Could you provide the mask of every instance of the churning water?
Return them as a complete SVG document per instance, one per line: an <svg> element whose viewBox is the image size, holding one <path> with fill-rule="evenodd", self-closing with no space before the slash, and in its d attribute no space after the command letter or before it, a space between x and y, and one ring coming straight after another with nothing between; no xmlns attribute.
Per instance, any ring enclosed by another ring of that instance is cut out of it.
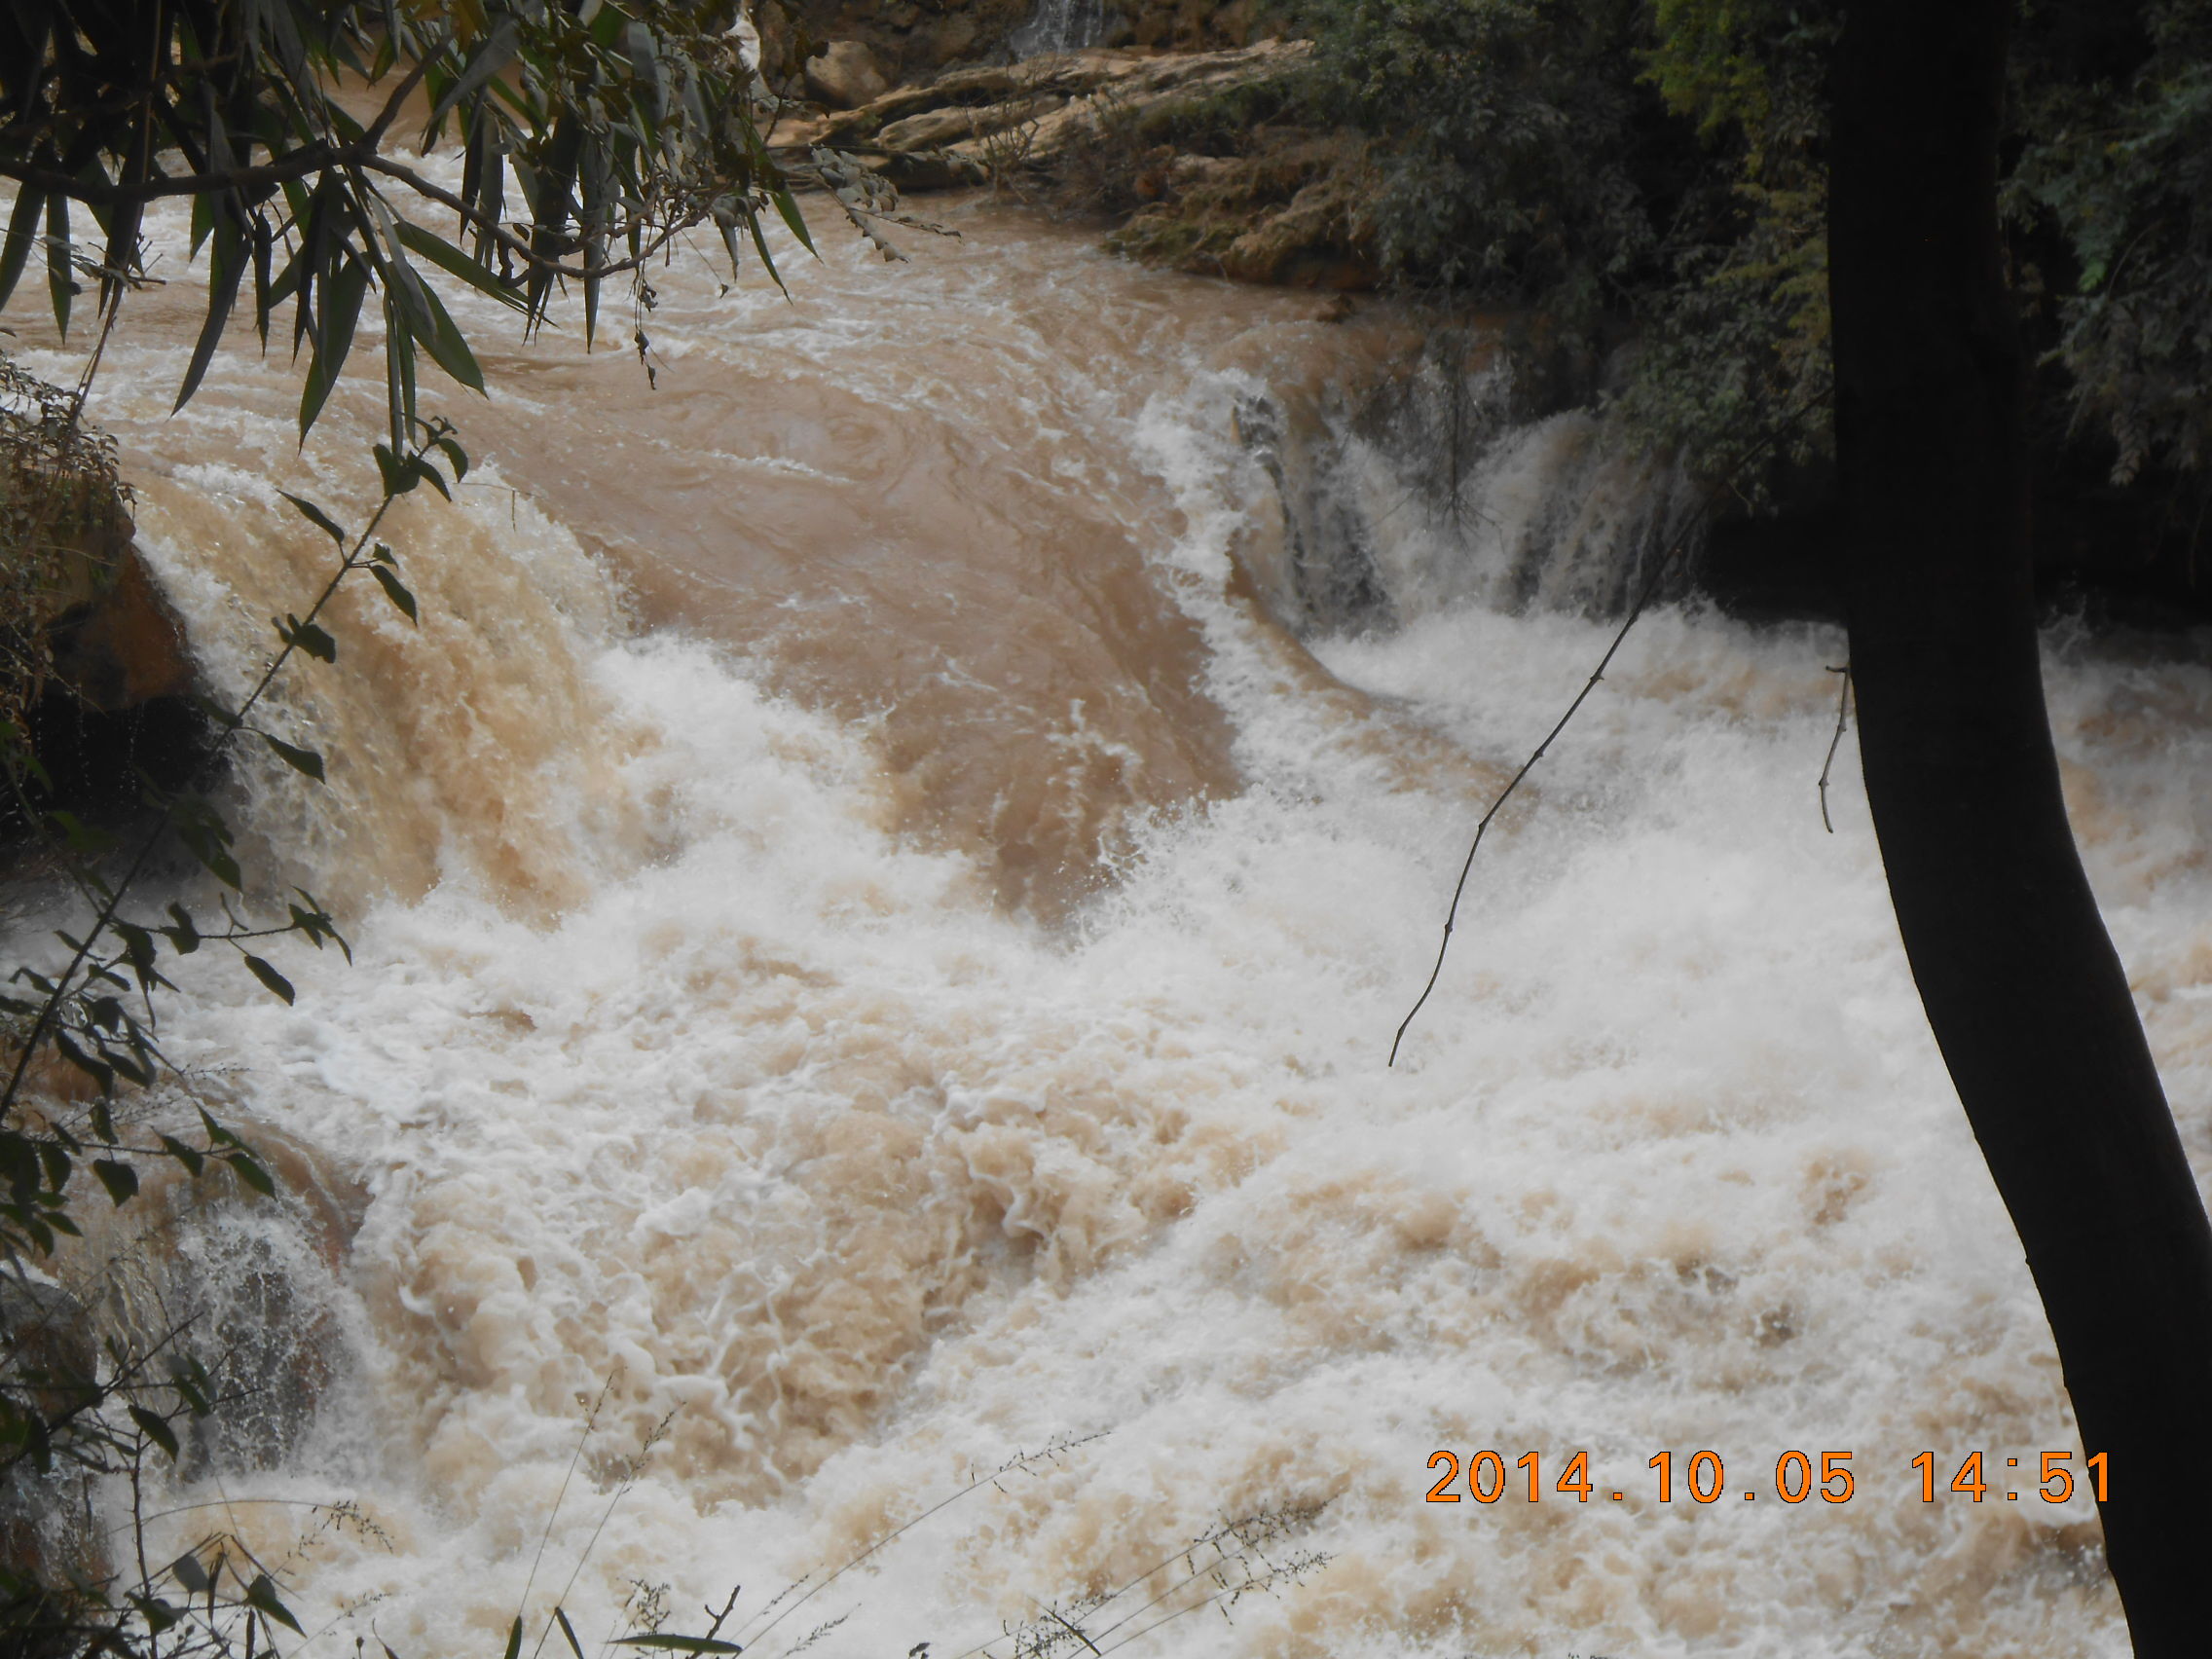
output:
<svg viewBox="0 0 2212 1659"><path fill-rule="evenodd" d="M1672 608L1651 616L1483 856L1451 963L1397 1069L1383 1069L1476 814L1595 663L1608 626L1580 526L1664 520L1666 484L1599 461L1573 422L1496 436L1445 505L1345 412L1419 358L1399 323L1315 321L1313 301L1145 273L978 204L894 268L842 244L775 290L673 272L649 316L657 392L628 351L501 342L502 313L470 314L497 396L445 398L480 464L453 508L412 498L389 526L422 627L366 594L341 602L338 665L292 671L279 720L331 756L327 789L249 764L233 782L259 868L343 907L355 959L291 950L294 1009L217 962L166 1008L164 1035L232 1119L291 1148L303 1248L255 1245L285 1278L297 1421L193 1465L163 1539L227 1525L277 1563L321 1653L381 1638L403 1659L496 1653L519 1608L534 1645L556 1600L594 1644L658 1584L681 1630L742 1582L734 1623L1019 1454L1059 1447L930 1517L751 1644L839 1659L954 1654L1134 1579L1229 1519L1276 1516L1271 1560L1326 1555L1291 1581L1161 1624L1131 1656L2096 1656L2124 1650L2090 1505L2032 1497L2039 1454L2079 1451L2034 1290L1924 1026L1894 934L1854 766L1841 764L1826 834L1814 792L1833 717L1838 637ZM301 487L358 523L375 408L364 384L295 452L292 372L234 350L184 416L166 418L194 326L191 279L130 301L94 401L141 489L140 540L215 686L236 692L330 557L275 491ZM2212 678L2200 663L2055 638L2049 682L2075 819L2199 1168L2212 1157ZM1502 1453L1513 1490L1496 1503L1425 1503L1436 1450ZM1780 1502L1777 1458L1850 1452L1851 1499ZM2022 1496L1921 1502L1916 1454L1949 1473L1973 1450ZM1325 448L1351 585L1313 580L1314 465ZM1083 1622L1116 1644L1217 1587L1209 1580L1119 1626L1173 1573ZM1708 1448L1726 1462L1720 1498L1688 1499L1685 1460ZM1552 1485L1586 1451L1590 1502Z"/></svg>

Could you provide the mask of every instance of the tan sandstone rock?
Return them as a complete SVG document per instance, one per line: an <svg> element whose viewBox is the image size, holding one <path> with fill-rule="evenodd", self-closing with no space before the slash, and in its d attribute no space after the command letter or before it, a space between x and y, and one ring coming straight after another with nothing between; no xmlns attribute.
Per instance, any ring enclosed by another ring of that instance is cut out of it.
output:
<svg viewBox="0 0 2212 1659"><path fill-rule="evenodd" d="M853 109L869 103L889 91L890 79L870 49L861 41L848 39L830 42L819 55L806 60L803 77L809 93L833 109Z"/></svg>

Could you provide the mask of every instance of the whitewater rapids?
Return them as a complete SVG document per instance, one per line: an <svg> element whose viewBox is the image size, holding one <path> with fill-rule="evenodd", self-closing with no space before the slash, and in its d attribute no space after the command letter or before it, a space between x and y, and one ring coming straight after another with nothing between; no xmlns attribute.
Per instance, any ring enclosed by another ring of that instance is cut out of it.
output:
<svg viewBox="0 0 2212 1659"><path fill-rule="evenodd" d="M1237 417L1268 389L1387 376L1401 323L1316 321L1314 301L1146 273L979 201L887 268L839 237L776 290L679 269L646 317L658 390L628 350L512 341L504 313L464 309L496 394L424 389L479 461L453 508L417 495L387 530L424 617L415 630L369 590L340 604L338 665L292 669L276 720L331 756L326 790L254 760L232 780L257 871L315 889L341 909L355 958L287 949L295 1008L215 962L164 1010L164 1039L244 1127L276 1130L360 1189L357 1231L333 1265L293 1253L331 1381L280 1456L220 1457L180 1485L168 1544L225 1525L276 1564L318 1653L382 1640L403 1659L494 1655L518 1609L536 1638L557 1600L591 1643L662 1584L674 1630L743 1583L733 1626L1019 1453L1065 1448L962 1498L831 1585L750 1651L779 1659L819 1625L822 1659L954 1654L1130 1579L1229 1518L1320 1507L1269 1549L1326 1555L1296 1581L1161 1625L1131 1659L1750 1655L2086 1659L2126 1649L2089 1503L2033 1497L2039 1455L2080 1450L2034 1291L1913 997L1847 745L1824 830L1815 790L1834 715L1839 637L1673 608L1647 618L1477 868L1452 960L1396 1070L1382 1057L1422 975L1474 817L1590 671L1608 630L1571 608L1488 604L1479 567L1581 461L1573 431L1547 427L1496 469L1480 532L1375 505L1370 537L1398 587L1389 625L1291 640L1250 597L1284 509ZM185 414L166 418L196 324L198 276L170 258L168 288L130 299L92 401L139 489L139 542L215 687L236 694L330 557L275 491L302 488L357 524L368 500L377 339L304 453L289 422L298 382L237 339ZM2187 642L2141 647L2054 635L2048 682L2076 824L2199 1172L2212 1152L2212 673ZM1543 1498L1427 1504L1437 1449L1542 1454ZM1785 1451L1852 1453L1850 1501L1779 1502L1772 1471ZM1920 1498L1917 1454L1950 1473L1975 1449L2021 1499ZM24 295L13 310L34 370L75 374ZM1725 1495L1690 1502L1681 1465L1701 1448L1726 1459ZM1580 1451L1599 1490L1583 1504L1550 1485ZM1647 1460L1668 1450L1678 1486L1663 1506Z"/></svg>

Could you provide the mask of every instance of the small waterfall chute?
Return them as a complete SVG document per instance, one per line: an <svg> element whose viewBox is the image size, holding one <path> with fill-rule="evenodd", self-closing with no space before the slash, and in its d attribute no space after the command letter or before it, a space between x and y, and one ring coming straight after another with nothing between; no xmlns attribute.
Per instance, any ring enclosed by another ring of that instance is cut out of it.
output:
<svg viewBox="0 0 2212 1659"><path fill-rule="evenodd" d="M1104 33L1104 0L1037 0L1030 17L1010 36L1010 45L1015 57L1022 59L1058 53L1077 51L1098 44Z"/></svg>

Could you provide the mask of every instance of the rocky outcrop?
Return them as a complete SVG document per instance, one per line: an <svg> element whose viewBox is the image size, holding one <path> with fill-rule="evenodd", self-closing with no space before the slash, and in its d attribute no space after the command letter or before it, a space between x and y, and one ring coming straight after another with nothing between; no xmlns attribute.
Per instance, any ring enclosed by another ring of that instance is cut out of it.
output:
<svg viewBox="0 0 2212 1659"><path fill-rule="evenodd" d="M141 1161L139 1193L120 1209L94 1198L78 1211L84 1235L64 1250L55 1274L77 1294L101 1340L129 1352L158 1346L203 1364L224 1403L211 1418L179 1423L187 1468L268 1466L296 1450L347 1357L347 1340L337 1312L343 1271L369 1198L350 1171L328 1155L265 1124L228 1113L231 1127L244 1139L276 1185L274 1198L254 1193L219 1161L196 1176L155 1161Z"/></svg>
<svg viewBox="0 0 2212 1659"><path fill-rule="evenodd" d="M849 39L833 41L804 64L804 83L809 93L831 109L854 109L882 96L890 88L890 81L875 55L863 41Z"/></svg>
<svg viewBox="0 0 2212 1659"><path fill-rule="evenodd" d="M44 807L63 807L103 820L139 807L142 769L173 788L199 763L200 720L185 698L195 677L185 639L135 551L129 491L117 481L112 443L77 420L72 394L41 382L0 353L0 715L25 733L43 771ZM0 808L0 838L12 842L31 826L18 800Z"/></svg>
<svg viewBox="0 0 2212 1659"><path fill-rule="evenodd" d="M85 1504L82 1474L63 1456L46 1466L20 1446L0 1456L0 1648L39 1659L77 1650L62 1638L72 1608L57 1604L49 1587L66 1601L68 1584L104 1577L108 1566L104 1541ZM94 1395L100 1354L84 1306L67 1292L19 1269L0 1279L0 1382L15 1405L46 1422L62 1421Z"/></svg>
<svg viewBox="0 0 2212 1659"><path fill-rule="evenodd" d="M1043 7L1034 0L760 0L754 17L767 50L765 67L772 83L796 92L805 63L834 42L862 43L894 81L917 80L947 68L1006 61L1020 55L1018 37L1035 32ZM1263 8L1252 0L1099 0L1078 45L1195 53L1241 47L1273 30Z"/></svg>
<svg viewBox="0 0 2212 1659"><path fill-rule="evenodd" d="M128 547L108 573L99 592L55 619L48 632L54 674L88 706L106 714L121 713L159 698L184 695L191 687L194 672L182 628L160 596L134 547Z"/></svg>
<svg viewBox="0 0 2212 1659"><path fill-rule="evenodd" d="M1141 203L1107 240L1118 251L1192 273L1223 276L1241 281L1345 292L1374 288L1380 276L1361 210L1372 190L1364 144L1352 134L1259 130L1250 135L1241 153L1224 157L1180 154L1165 144L1144 153L1127 189Z"/></svg>
<svg viewBox="0 0 2212 1659"><path fill-rule="evenodd" d="M982 184L1067 207L1124 218L1109 245L1156 263L1239 280L1342 291L1373 287L1378 274L1360 210L1371 190L1363 144L1352 134L1310 130L1263 117L1288 101L1280 89L1311 57L1310 42L1267 40L1237 49L1173 55L1128 48L1087 50L952 71L922 85L902 87L853 109L780 128L774 136L793 161L827 151L857 161L907 192ZM851 171L842 161L822 176L835 186Z"/></svg>
<svg viewBox="0 0 2212 1659"><path fill-rule="evenodd" d="M1154 127L1171 123L1175 112L1279 80L1305 63L1312 51L1308 42L1271 40L1230 51L1167 55L1134 49L1097 49L948 72L924 85L902 87L856 109L776 130L777 142L792 149L821 146L858 157L903 190L979 184L1019 185L1124 170Z"/></svg>
<svg viewBox="0 0 2212 1659"><path fill-rule="evenodd" d="M94 710L110 714L188 689L193 675L181 629L163 605L133 546L128 492L116 483L104 443L69 430L57 438L52 410L31 412L0 408L0 632L6 645L0 676L0 701L19 711L38 701L54 679ZM7 364L9 383L38 384Z"/></svg>

